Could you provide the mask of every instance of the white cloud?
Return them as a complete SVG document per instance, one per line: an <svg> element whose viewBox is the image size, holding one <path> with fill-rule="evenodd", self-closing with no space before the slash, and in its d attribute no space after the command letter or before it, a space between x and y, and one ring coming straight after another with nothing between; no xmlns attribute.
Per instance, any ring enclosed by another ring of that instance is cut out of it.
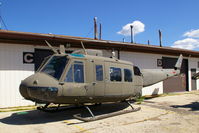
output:
<svg viewBox="0 0 199 133"><path fill-rule="evenodd" d="M192 30L185 33L184 34L183 36L197 38L199 38L199 29L195 30Z"/></svg>
<svg viewBox="0 0 199 133"><path fill-rule="evenodd" d="M145 30L145 26L141 21L135 20L137 21L133 21L132 23L129 23L122 27L122 28L123 29L116 33L123 35L128 36L132 35L131 34L130 25L134 26L133 27L134 35L135 35L144 31Z"/></svg>
<svg viewBox="0 0 199 133"><path fill-rule="evenodd" d="M199 48L199 40L197 39L190 38L186 38L186 39L175 41L173 46L170 47L179 48L192 50L198 48Z"/></svg>

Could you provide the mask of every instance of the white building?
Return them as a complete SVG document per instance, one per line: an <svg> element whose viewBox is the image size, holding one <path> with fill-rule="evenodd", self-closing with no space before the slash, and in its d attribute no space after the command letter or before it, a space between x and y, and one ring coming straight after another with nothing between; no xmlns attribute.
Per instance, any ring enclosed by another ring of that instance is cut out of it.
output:
<svg viewBox="0 0 199 133"><path fill-rule="evenodd" d="M143 88L143 95L161 94L166 92L189 91L195 90L199 90L199 81L191 79L191 75L199 71L199 52L195 51L179 49L167 47L163 47L148 45L127 43L110 41L100 40L96 40L88 38L84 38L76 37L47 34L26 33L22 32L7 31L1 30L0 33L0 108L18 106L23 106L35 104L24 99L19 93L19 85L23 79L32 74L33 74L40 64L43 58L47 56L52 53L46 45L44 40L47 40L56 47L62 44L68 47L70 43L70 48L68 48L68 52L71 52L75 49L81 48L81 41L83 42L86 48L98 49L102 49L105 57L110 57L113 50L116 51L116 54L119 59L131 61L136 65L141 68L154 68L158 69L165 68L172 68L174 65L179 55L183 54L184 57L182 73L181 75L156 84L145 88Z"/></svg>

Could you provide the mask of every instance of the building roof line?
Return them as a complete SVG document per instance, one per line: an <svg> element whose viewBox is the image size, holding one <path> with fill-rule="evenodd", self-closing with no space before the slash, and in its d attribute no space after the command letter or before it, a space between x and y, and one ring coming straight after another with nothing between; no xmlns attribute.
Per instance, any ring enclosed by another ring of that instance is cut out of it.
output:
<svg viewBox="0 0 199 133"><path fill-rule="evenodd" d="M47 40L51 42L55 45L62 43L71 43L73 48L74 47L81 47L80 41L81 42L82 41L86 47L86 48L103 49L113 49L125 51L138 52L153 53L157 54L176 55L182 54L185 56L199 57L199 52L197 51L183 49L168 47L162 47L155 45L140 44L134 43L122 42L106 40L98 40L90 38L78 37L62 35L50 34L36 33L26 32L10 31L4 30L0 30L0 42L4 42L21 43L30 44L45 45L45 41L43 40Z"/></svg>

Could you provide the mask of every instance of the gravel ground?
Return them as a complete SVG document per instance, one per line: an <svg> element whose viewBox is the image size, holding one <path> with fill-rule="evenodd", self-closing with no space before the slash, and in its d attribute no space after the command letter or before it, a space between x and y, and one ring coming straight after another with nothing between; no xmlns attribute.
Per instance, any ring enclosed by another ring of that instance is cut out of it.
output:
<svg viewBox="0 0 199 133"><path fill-rule="evenodd" d="M132 132L141 133L181 133L199 133L199 90L194 92L188 93L182 94L182 93L174 95L154 98L146 100L140 105L135 105L135 107L141 107L141 111L121 115L105 119L92 122L83 122L73 118L73 115L79 113L87 113L84 108L77 108L69 109L62 111L54 113L48 113L36 110L25 111L5 112L0 112L0 133L12 133L10 132L19 133L53 133L57 132L62 133L108 133L134 133ZM127 109L131 109L127 105L119 103L115 104L107 104L99 106L95 106L91 107L95 114L102 114Z"/></svg>

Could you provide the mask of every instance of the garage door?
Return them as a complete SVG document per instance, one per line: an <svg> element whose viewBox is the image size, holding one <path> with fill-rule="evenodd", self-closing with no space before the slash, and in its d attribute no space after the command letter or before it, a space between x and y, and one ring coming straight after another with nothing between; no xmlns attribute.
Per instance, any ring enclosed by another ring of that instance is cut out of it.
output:
<svg viewBox="0 0 199 133"><path fill-rule="evenodd" d="M53 54L52 50L44 49L35 49L34 59L35 63L35 71L37 71L37 70L43 61L45 57L49 56Z"/></svg>
<svg viewBox="0 0 199 133"><path fill-rule="evenodd" d="M49 49L35 49L34 59L35 65L35 71L37 71L37 69L38 69L45 58L53 54L53 51ZM65 53L69 53L67 54L74 52L71 50L66 50Z"/></svg>
<svg viewBox="0 0 199 133"><path fill-rule="evenodd" d="M188 89L188 61L187 59L183 59L182 66L180 71L180 75L170 78L164 81L163 82L163 92L165 93L172 92L176 92L187 91ZM165 69L170 69L174 68L175 64L177 60L177 58L175 58L163 57L162 60L163 66L161 66Z"/></svg>

